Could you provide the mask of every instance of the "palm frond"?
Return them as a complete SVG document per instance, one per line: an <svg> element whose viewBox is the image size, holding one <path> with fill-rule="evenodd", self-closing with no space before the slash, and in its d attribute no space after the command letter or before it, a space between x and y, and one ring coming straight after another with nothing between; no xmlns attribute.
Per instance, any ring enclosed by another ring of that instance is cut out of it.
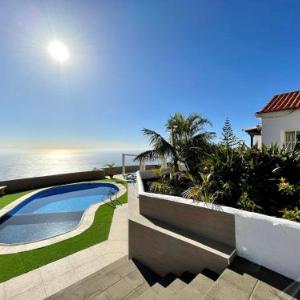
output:
<svg viewBox="0 0 300 300"><path fill-rule="evenodd" d="M173 146L158 133L152 130L147 129L143 129L143 133L148 136L150 141L150 145L152 146L154 151L160 156L176 156L176 152Z"/></svg>
<svg viewBox="0 0 300 300"><path fill-rule="evenodd" d="M161 157L160 156L155 150L147 150L149 151L145 151L141 153L134 158L134 162L135 161L150 160L149 161L157 160Z"/></svg>

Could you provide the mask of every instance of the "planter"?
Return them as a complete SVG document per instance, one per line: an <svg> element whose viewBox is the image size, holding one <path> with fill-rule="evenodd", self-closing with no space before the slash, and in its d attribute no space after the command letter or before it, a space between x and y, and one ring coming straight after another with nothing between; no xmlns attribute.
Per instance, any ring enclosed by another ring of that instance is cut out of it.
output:
<svg viewBox="0 0 300 300"><path fill-rule="evenodd" d="M300 224L295 222L259 214L219 205L210 204L206 204L179 197L149 193L145 192L142 181L143 175L143 171L137 175L138 192L140 203L140 213L151 218L170 225L177 229L193 235L213 240L223 244L235 247L238 255L272 270L292 279L299 281L300 275L300 260L299 256L300 248Z"/></svg>

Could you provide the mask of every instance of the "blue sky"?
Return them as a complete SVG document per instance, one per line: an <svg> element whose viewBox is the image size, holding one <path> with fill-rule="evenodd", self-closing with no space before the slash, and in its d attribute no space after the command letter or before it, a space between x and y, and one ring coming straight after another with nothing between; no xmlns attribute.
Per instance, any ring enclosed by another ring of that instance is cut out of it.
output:
<svg viewBox="0 0 300 300"><path fill-rule="evenodd" d="M300 1L254 1L148 0L69 1L57 0L41 1L1 1L0 18L0 63L1 111L0 125L1 131L1 147L64 147L141 148L147 144L140 131L144 127L163 132L166 120L174 111L188 114L192 112L200 113L213 123L212 130L219 133L226 117L230 118L236 134L243 138L247 138L241 130L257 123L254 113L260 109L273 94L299 89L300 51L300 24L299 19ZM68 47L72 56L66 64L60 65L49 58L46 46L54 39L62 40Z"/></svg>

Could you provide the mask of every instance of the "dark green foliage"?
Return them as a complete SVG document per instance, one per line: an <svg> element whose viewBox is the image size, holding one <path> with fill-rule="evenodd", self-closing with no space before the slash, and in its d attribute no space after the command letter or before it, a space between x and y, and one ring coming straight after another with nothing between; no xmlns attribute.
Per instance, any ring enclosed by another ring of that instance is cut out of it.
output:
<svg viewBox="0 0 300 300"><path fill-rule="evenodd" d="M218 201L218 203L253 211L259 211L270 215L281 216L281 211L285 208L290 208L298 205L300 197L299 167L300 159L299 153L295 151L289 152L284 149L279 149L275 144L270 147L263 147L262 149L241 147L237 148L229 148L219 147L207 162L213 170L213 177L215 184L215 189L224 191Z"/></svg>
<svg viewBox="0 0 300 300"><path fill-rule="evenodd" d="M159 182L155 181L156 182L152 182L150 186L150 192L156 193L163 194L171 195L174 194L174 190L171 185L168 184L163 182Z"/></svg>
<svg viewBox="0 0 300 300"><path fill-rule="evenodd" d="M242 209L245 210L253 212L260 212L262 209L262 207L261 207L254 202L254 201L250 199L248 194L247 192L243 192L238 202L237 201L237 206Z"/></svg>
<svg viewBox="0 0 300 300"><path fill-rule="evenodd" d="M274 216L281 217L284 210L288 211L300 206L300 182L299 178L300 168L300 155L298 151L289 152L274 145L260 149L254 147L250 148L243 146L233 148L220 145L214 147L214 152L207 156L205 160L199 168L202 173L194 174L183 172L179 173L177 182L170 180L165 183L173 187L172 192L187 198L230 206L254 212L258 212ZM209 176L209 185L206 184L205 176ZM165 192L170 194L170 191Z"/></svg>
<svg viewBox="0 0 300 300"><path fill-rule="evenodd" d="M224 123L224 125L222 129L222 139L221 144L225 146L226 147L235 147L240 145L241 143L241 141L236 137L234 133L229 119L227 118Z"/></svg>
<svg viewBox="0 0 300 300"><path fill-rule="evenodd" d="M290 183L295 182L295 178L293 178L296 167L299 163L299 154L296 152L289 152L284 149L279 149L275 144L270 147L264 147L260 150L256 148L252 148L245 152L245 177L244 190L246 190L252 199L254 199L263 209L265 213L277 216L280 215L279 211L286 207L293 207L297 202L299 198L299 193L297 188L291 189ZM282 184L283 179L286 184ZM299 181L296 182L299 186ZM290 164L292 160L294 163Z"/></svg>
<svg viewBox="0 0 300 300"><path fill-rule="evenodd" d="M203 126L209 122L205 119L193 114L186 118L180 114L175 114L167 121L167 128L170 134L170 142L166 141L158 134L149 130L143 131L149 136L153 149L139 155L138 158L158 158L162 154L172 158L174 168L169 174L159 175L155 183L146 183L147 188L155 192L178 195L199 201L210 202L274 216L290 218L297 220L298 212L296 208L300 207L300 149L291 151L274 145L268 147L264 146L260 149L256 147L248 148L234 135L229 119L226 120L223 129L223 141L218 144L211 143L212 133L203 130ZM179 170L178 166L179 162L185 165L186 171Z"/></svg>
<svg viewBox="0 0 300 300"><path fill-rule="evenodd" d="M286 208L282 211L283 215L282 217L291 221L293 221L300 222L300 209L297 207L293 208L295 209L288 209Z"/></svg>
<svg viewBox="0 0 300 300"><path fill-rule="evenodd" d="M176 113L167 120L166 128L169 135L169 141L161 135L153 130L146 129L142 130L144 134L149 137L150 145L152 146L152 150L145 151L137 156L135 160L155 160L164 157L170 159L173 165L173 170L176 174L179 170L179 163L183 164L190 173L198 173L198 170L207 154L211 152L211 146L210 141L215 133L204 131L204 126L210 124L208 120L196 114L192 114L185 118L181 113Z"/></svg>
<svg viewBox="0 0 300 300"><path fill-rule="evenodd" d="M203 173L199 173L200 177L197 177L201 180L196 180L198 179L194 177L190 177L192 185L182 193L183 197L195 200L204 202L205 203L214 203L222 192L217 190L214 190L213 188L212 173L205 174Z"/></svg>
<svg viewBox="0 0 300 300"><path fill-rule="evenodd" d="M237 149L227 148L221 146L216 148L214 153L209 156L206 167L212 171L212 179L214 182L214 186L215 190L223 191L217 202L221 204L232 206L232 199L236 200L240 198L243 190L242 185L244 174L244 161L242 151L238 151Z"/></svg>

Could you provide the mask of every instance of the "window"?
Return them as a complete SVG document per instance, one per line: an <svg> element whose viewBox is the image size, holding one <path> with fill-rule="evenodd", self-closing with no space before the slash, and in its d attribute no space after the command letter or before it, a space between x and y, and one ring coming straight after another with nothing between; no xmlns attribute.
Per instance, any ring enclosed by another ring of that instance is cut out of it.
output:
<svg viewBox="0 0 300 300"><path fill-rule="evenodd" d="M300 131L286 131L285 134L285 145L288 150L293 150L298 142L299 144L300 142Z"/></svg>

